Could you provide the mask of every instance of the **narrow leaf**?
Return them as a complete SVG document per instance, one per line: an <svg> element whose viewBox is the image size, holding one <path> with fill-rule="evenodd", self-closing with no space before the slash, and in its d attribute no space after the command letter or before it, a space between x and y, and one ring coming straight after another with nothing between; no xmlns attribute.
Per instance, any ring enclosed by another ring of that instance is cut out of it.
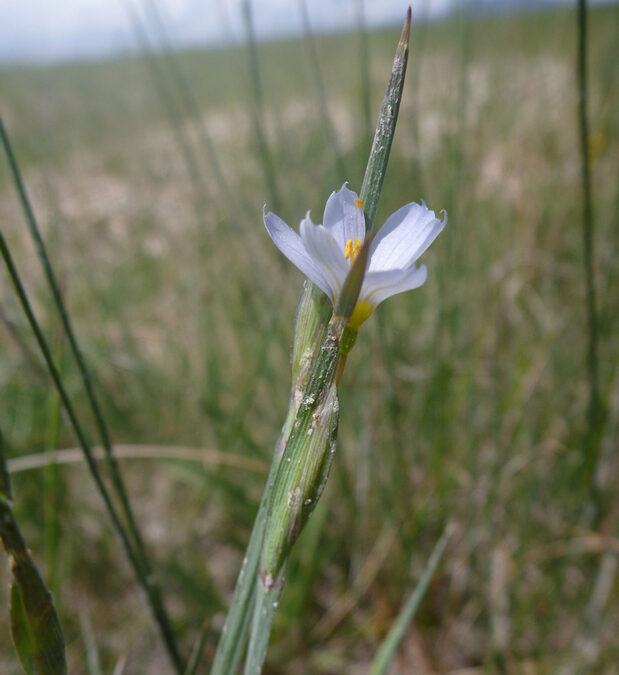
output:
<svg viewBox="0 0 619 675"><path fill-rule="evenodd" d="M385 675L389 667L399 645L412 621L440 561L448 540L450 529L448 525L433 550L416 587L407 600L378 651L373 662L370 675Z"/></svg>
<svg viewBox="0 0 619 675"><path fill-rule="evenodd" d="M201 657L210 627L210 620L208 619L204 621L199 637L194 645L194 646L184 673L184 675L195 675L199 666Z"/></svg>

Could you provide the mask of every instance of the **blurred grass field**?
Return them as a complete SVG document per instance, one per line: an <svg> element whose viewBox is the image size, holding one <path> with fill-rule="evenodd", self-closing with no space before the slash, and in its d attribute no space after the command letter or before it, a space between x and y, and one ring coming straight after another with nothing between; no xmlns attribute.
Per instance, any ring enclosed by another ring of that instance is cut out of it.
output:
<svg viewBox="0 0 619 675"><path fill-rule="evenodd" d="M406 88L377 222L408 201L424 199L431 209L449 211L449 225L425 258L430 276L423 289L389 299L363 327L342 384L338 451L326 493L292 557L268 662L269 673L364 673L447 521L454 529L445 559L400 650L392 672L616 673L619 660L619 505L617 497L619 418L618 110L617 51L619 5L590 11L590 114L599 328L600 391L603 410L595 488L599 517L591 519L592 484L582 467L588 401L587 344L577 112L576 15L568 10L496 18L462 17L413 29ZM182 644L187 653L207 615L220 627L287 406L290 342L302 277L276 250L261 224L263 203L295 228L308 208L319 223L327 196L345 180L358 191L399 31L367 33L369 80L365 79L360 33L314 37L335 145L324 122L307 40L258 45L261 104L252 93L245 47L83 63L0 69L1 114L11 136L76 329L103 401L113 440L118 445L169 446L168 459L122 459L122 468ZM13 474L16 510L31 548L55 594L68 644L70 673L110 672L125 658L124 674L169 672L159 638L83 464L75 463L51 471L40 468ZM11 458L76 446L4 271L0 270L0 421ZM4 160L0 165L0 222L83 420L90 420L77 371L66 349ZM210 449L239 456L239 467L177 459L179 447ZM4 608L0 614L0 672L17 672ZM263 128L276 178L267 184L256 129ZM0 565L0 606L7 607L8 568ZM204 651L207 662L217 642L213 634Z"/></svg>

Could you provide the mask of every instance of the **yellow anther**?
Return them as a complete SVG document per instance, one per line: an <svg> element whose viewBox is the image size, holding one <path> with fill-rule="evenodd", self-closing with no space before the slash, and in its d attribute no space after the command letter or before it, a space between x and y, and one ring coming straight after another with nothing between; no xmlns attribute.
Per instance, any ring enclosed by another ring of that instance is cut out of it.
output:
<svg viewBox="0 0 619 675"><path fill-rule="evenodd" d="M357 238L355 238L354 243L352 239L348 239L346 243L344 253L345 259L349 259L349 263L352 264L357 256L362 245L362 242Z"/></svg>
<svg viewBox="0 0 619 675"><path fill-rule="evenodd" d="M364 205L363 201L359 198L358 197L355 201L356 206L359 208L363 208L364 206Z"/></svg>

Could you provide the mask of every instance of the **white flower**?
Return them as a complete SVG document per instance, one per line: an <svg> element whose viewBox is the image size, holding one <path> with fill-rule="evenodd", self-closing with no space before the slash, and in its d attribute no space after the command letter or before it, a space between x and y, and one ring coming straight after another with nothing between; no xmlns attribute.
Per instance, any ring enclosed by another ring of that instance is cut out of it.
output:
<svg viewBox="0 0 619 675"><path fill-rule="evenodd" d="M280 251L312 281L336 302L351 265L365 237L365 222L362 203L357 194L343 185L339 191L332 193L326 203L322 225L315 225L307 214L300 224L300 236L276 215L270 212L264 214L264 222L270 236ZM420 287L427 279L426 265L416 266L416 262L443 229L447 221L446 213L441 221L423 204L409 203L390 216L371 242L368 264L357 304L349 322L352 327L359 327L383 300L398 293Z"/></svg>

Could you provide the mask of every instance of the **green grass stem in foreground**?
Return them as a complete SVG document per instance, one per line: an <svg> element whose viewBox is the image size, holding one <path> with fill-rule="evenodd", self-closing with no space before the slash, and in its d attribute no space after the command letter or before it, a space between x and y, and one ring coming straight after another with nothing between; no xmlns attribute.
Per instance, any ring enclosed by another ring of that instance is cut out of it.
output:
<svg viewBox="0 0 619 675"><path fill-rule="evenodd" d="M276 446L269 474L247 547L224 628L221 634L210 675L223 675L236 672L242 658L255 600L258 570L267 515L277 471L295 420L299 403L307 385L314 353L323 340L330 311L328 300L311 282L306 281L297 312L292 360L292 383L290 398L290 407Z"/></svg>
<svg viewBox="0 0 619 675"><path fill-rule="evenodd" d="M131 507L118 464L114 458L110 436L92 384L91 377L79 346L54 272L29 199L21 175L18 164L2 119L0 116L0 135L27 224L53 298L78 369L105 453L106 462L125 522L123 526L116 511L111 511L112 502L108 495L105 499L108 509L118 523L118 527L123 533L123 539L132 552L130 559L134 563L134 569L146 592L155 620L159 626L171 659L179 673L184 667L183 660L178 649L167 612L138 526ZM25 312L29 304L3 237L2 238L2 253ZM42 350L45 343L44 356L57 387L66 407L69 400L67 395L60 392L62 379L42 334L39 329L37 339ZM82 443L91 471L100 490L105 490L89 445L81 432ZM34 315L30 309L27 313L33 330L36 325ZM73 412L74 429L78 419Z"/></svg>
<svg viewBox="0 0 619 675"><path fill-rule="evenodd" d="M343 363L355 340L357 330L347 328L348 321L354 311L364 278L369 252L369 234L352 265L319 349L314 341L307 362L311 364L307 380L302 376L297 396L293 394L286 424L276 451L272 469L244 561L228 621L224 629L212 673L217 674L234 672L240 658L249 613L253 606L253 616L244 673L254 675L261 672L276 610L284 583L284 574L289 553L313 510L325 486L335 450L339 417L337 385L341 376L340 355ZM410 31L410 8L397 49L366 172L362 193L368 200L365 208L367 232L371 232L387 164L402 94ZM295 335L293 355L305 354L313 332L301 331ZM303 306L308 300L308 289L306 284L297 316L303 315ZM309 304L310 326L318 318L318 312ZM293 361L293 378L297 369ZM297 330L301 326L297 317Z"/></svg>

